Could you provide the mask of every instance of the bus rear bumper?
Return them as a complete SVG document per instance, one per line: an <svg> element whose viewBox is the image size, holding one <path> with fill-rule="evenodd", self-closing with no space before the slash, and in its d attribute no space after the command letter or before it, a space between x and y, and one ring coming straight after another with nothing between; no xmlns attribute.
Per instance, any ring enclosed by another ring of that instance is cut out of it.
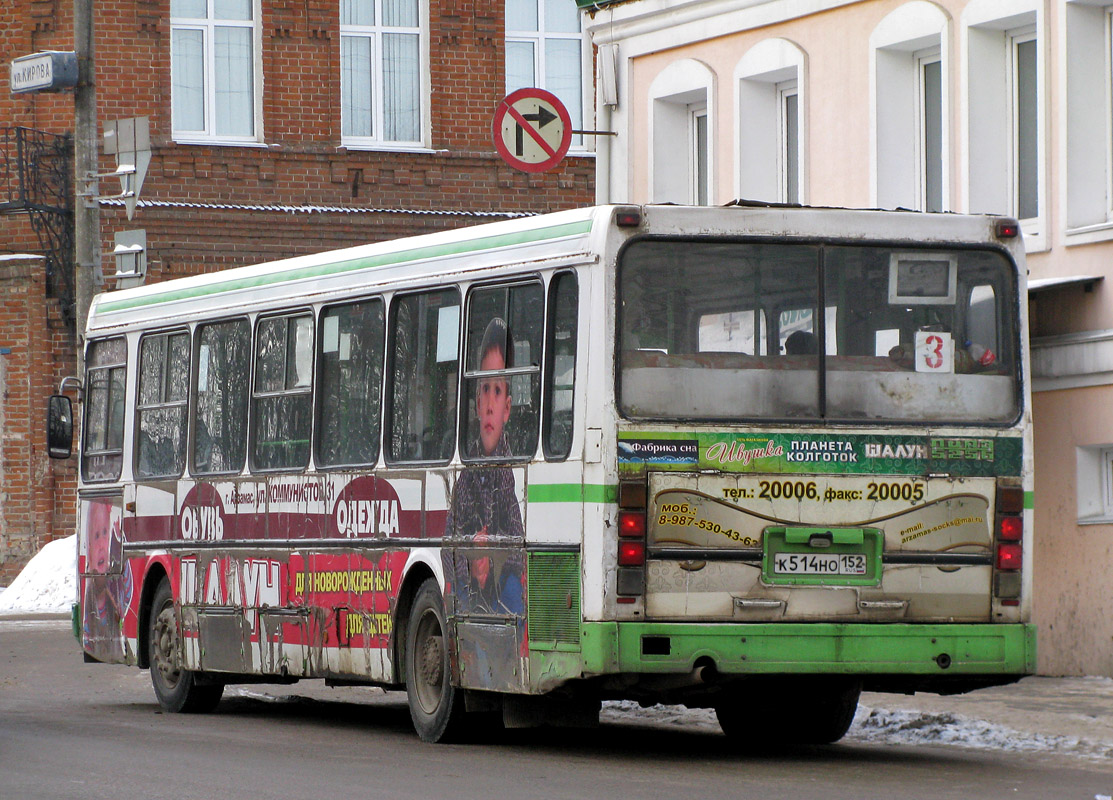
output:
<svg viewBox="0 0 1113 800"><path fill-rule="evenodd" d="M711 666L722 675L767 674L832 674L870 676L919 676L945 678L964 676L1018 677L1036 672L1036 633L1034 624L853 624L826 623L718 624L587 622L580 627L584 675L604 675L618 673L664 674L689 672L701 666Z"/></svg>

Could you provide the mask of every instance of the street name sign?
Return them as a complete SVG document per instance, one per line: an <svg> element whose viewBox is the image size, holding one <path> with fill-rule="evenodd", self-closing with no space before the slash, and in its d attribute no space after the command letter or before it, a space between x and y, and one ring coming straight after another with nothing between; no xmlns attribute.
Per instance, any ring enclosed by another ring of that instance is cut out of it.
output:
<svg viewBox="0 0 1113 800"><path fill-rule="evenodd" d="M54 92L75 86L78 78L78 67L76 55L72 52L46 51L17 58L11 62L10 89L12 94L35 92Z"/></svg>

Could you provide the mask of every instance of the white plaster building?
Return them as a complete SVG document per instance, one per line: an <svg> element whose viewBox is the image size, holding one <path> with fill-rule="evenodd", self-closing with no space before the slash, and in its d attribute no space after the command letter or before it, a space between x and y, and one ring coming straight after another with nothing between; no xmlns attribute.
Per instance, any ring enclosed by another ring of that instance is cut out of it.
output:
<svg viewBox="0 0 1113 800"><path fill-rule="evenodd" d="M815 205L1000 213L1020 218L1029 257L1033 350L1036 487L1035 602L1041 673L1113 675L1113 274L1113 0L577 0L598 54L596 128L617 134L596 137L598 201L722 204L736 198Z"/></svg>

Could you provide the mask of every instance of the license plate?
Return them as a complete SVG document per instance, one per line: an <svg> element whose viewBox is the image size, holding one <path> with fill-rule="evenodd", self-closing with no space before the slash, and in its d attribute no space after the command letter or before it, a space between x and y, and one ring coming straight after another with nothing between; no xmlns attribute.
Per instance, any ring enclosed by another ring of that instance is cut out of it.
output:
<svg viewBox="0 0 1113 800"><path fill-rule="evenodd" d="M778 574L790 575L841 576L863 576L867 574L867 557L862 554L775 553L773 557L773 573Z"/></svg>

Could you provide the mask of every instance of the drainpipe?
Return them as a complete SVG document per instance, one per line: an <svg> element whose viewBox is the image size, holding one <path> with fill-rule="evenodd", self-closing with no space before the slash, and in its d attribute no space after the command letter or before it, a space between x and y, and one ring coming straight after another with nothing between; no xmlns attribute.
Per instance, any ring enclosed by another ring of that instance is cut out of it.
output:
<svg viewBox="0 0 1113 800"><path fill-rule="evenodd" d="M75 120L74 124L75 172L75 301L77 376L84 375L84 339L88 312L94 292L100 257L100 237L97 170L97 150L98 142L94 63L94 0L74 0L74 32L75 52L78 63L78 81L74 91Z"/></svg>

